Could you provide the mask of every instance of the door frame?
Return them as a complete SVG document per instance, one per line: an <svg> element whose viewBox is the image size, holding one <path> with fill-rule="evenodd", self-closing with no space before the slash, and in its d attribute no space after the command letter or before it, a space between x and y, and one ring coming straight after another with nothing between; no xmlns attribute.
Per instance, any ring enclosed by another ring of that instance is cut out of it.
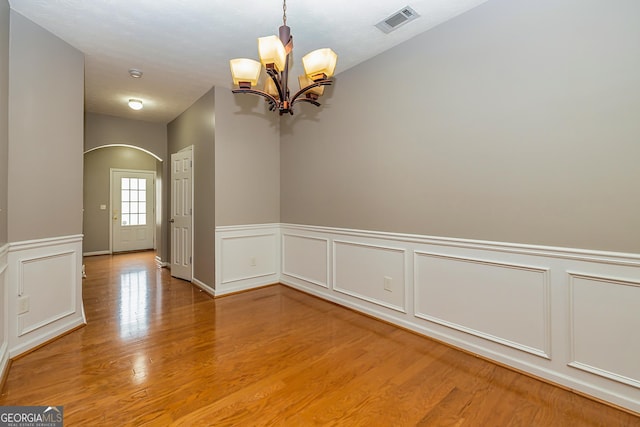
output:
<svg viewBox="0 0 640 427"><path fill-rule="evenodd" d="M157 175L156 171L148 170L127 169L115 168L110 168L109 187L109 253L113 255L113 208L113 185L114 173L122 172L123 173L139 173L141 172L153 174L153 185L154 187L152 192L154 200L152 205L153 209L152 217L155 222L156 214L158 208L157 203L158 203L156 191L157 179ZM157 252L157 240L156 225L152 223L153 235L153 249Z"/></svg>

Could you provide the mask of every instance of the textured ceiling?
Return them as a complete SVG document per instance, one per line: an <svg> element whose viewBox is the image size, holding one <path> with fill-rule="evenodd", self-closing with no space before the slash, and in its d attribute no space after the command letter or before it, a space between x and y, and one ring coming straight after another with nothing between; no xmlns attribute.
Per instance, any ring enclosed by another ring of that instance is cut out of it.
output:
<svg viewBox="0 0 640 427"><path fill-rule="evenodd" d="M282 4L280 0L59 0L10 0L11 8L64 40L85 54L86 84L85 106L87 111L146 121L168 122L177 116L214 85L229 88L231 84L228 60L237 57L257 58L257 37L274 34L282 23ZM331 47L338 55L337 74L486 1L482 0L361 0L290 0L287 6L287 21L294 37L294 76L300 73L300 58L309 51L323 47ZM408 5L422 16L387 35L373 25ZM126 101L133 97L144 99L145 109L136 112L126 107ZM142 79L132 79L128 73L129 68L137 68L144 72Z"/></svg>

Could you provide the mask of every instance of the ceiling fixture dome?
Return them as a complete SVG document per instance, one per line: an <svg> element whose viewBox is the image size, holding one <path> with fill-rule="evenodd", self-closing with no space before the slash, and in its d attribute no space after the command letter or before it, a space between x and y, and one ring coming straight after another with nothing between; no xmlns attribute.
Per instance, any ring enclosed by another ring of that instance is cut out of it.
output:
<svg viewBox="0 0 640 427"><path fill-rule="evenodd" d="M128 104L129 107L134 110L141 110L143 107L143 101L139 99L137 99L131 98L133 99L129 99Z"/></svg>
<svg viewBox="0 0 640 427"><path fill-rule="evenodd" d="M279 27L279 36L270 36L258 38L258 47L260 62L245 58L231 59L230 64L233 82L238 88L231 91L235 93L248 93L264 97L269 105L269 111L278 111L281 116L286 113L293 114L293 105L297 102L307 102L317 106L322 105L316 100L323 94L324 86L331 85L337 61L337 54L328 48L319 49L309 53L302 58L305 74L298 77L300 89L291 97L288 80L291 53L293 49L293 39L290 28L286 24L286 0L283 0L283 25ZM265 82L264 90L252 89L258 84L262 68L264 64L268 77Z"/></svg>
<svg viewBox="0 0 640 427"><path fill-rule="evenodd" d="M141 78L143 74L144 73L140 70L132 68L132 69L127 70L132 78Z"/></svg>

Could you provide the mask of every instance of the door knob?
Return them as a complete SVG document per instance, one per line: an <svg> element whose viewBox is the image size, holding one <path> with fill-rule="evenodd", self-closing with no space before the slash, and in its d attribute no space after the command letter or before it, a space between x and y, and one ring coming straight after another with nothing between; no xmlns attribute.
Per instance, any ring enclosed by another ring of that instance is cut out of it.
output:
<svg viewBox="0 0 640 427"><path fill-rule="evenodd" d="M169 221L170 223L174 223L175 221L174 217L173 219L172 217Z"/></svg>

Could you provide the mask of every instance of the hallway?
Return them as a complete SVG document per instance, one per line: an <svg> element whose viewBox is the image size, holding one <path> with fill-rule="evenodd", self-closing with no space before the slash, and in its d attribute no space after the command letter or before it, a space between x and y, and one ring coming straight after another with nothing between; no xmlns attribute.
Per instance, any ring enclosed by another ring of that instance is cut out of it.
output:
<svg viewBox="0 0 640 427"><path fill-rule="evenodd" d="M0 405L63 405L66 426L181 425L395 425L423 425L492 426L515 425L554 426L640 426L639 418L541 382L384 323L280 285L215 299L186 282L171 278L167 269L157 268L152 252L85 258L87 276L82 285L88 325L13 361L0 401Z"/></svg>

